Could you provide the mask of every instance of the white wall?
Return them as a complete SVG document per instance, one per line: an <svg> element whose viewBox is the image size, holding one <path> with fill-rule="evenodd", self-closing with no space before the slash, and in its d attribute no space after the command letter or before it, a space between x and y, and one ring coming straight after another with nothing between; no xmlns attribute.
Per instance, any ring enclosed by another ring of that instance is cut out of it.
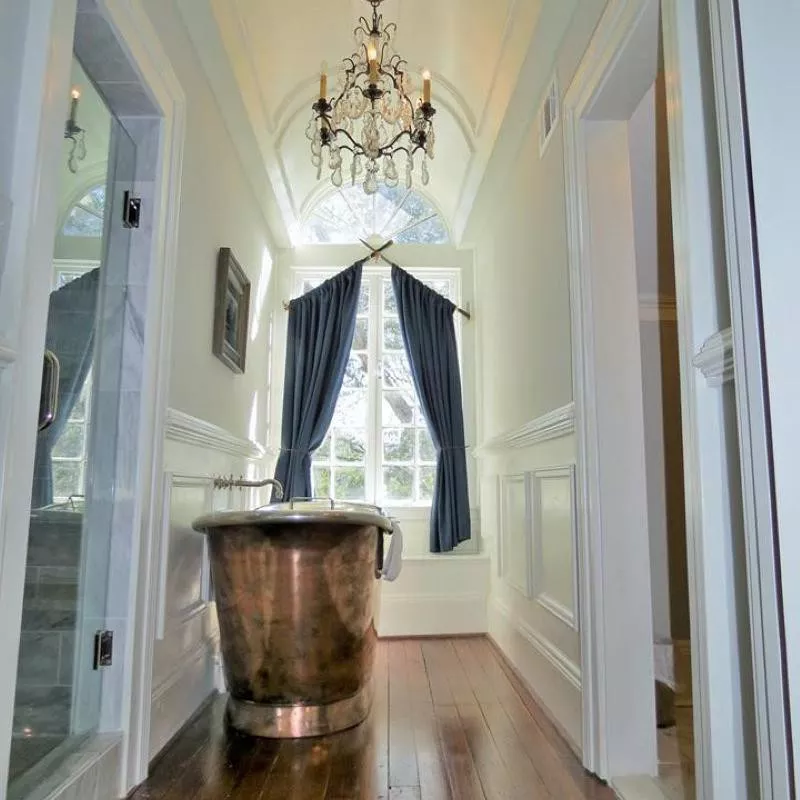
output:
<svg viewBox="0 0 800 800"><path fill-rule="evenodd" d="M271 237L255 199L174 0L142 0L168 54L187 98L187 131L183 167L178 260L173 317L170 406L216 424L238 436L262 442L266 440L267 375L269 318L266 312L272 274ZM211 351L217 252L222 247L230 247L251 281L251 309L246 374L234 375Z"/></svg>
<svg viewBox="0 0 800 800"><path fill-rule="evenodd" d="M150 756L155 755L214 689L218 641L214 607L207 592L208 569L203 536L190 531L191 520L212 508L253 507L265 501L261 495L213 492L201 478L222 473L266 478L273 466L266 454L269 371L271 282L272 276L271 237L213 95L173 0L143 0L143 5L159 36L186 96L187 120L181 191L175 300L172 312L172 345L168 418L164 456L165 483L157 559L160 637L155 641L152 690ZM245 374L237 376L211 353L218 249L230 247L251 281L250 323Z"/></svg>
<svg viewBox="0 0 800 800"><path fill-rule="evenodd" d="M489 631L576 747L581 741L580 641L576 607L573 621L548 599L574 599L576 552L569 541L569 514L574 503L567 474L576 459L572 397L571 346L563 149L560 123L541 158L536 113L547 85L554 74L563 97L606 1L550 3L545 6L507 118L467 230L467 237L476 244L476 312L478 323L478 427L483 445L480 474L482 531L493 560ZM516 475L529 482L531 499L528 514L513 482ZM527 587L521 586L516 561L527 562L531 574ZM511 495L503 498L504 478ZM556 468L555 478L542 470Z"/></svg>

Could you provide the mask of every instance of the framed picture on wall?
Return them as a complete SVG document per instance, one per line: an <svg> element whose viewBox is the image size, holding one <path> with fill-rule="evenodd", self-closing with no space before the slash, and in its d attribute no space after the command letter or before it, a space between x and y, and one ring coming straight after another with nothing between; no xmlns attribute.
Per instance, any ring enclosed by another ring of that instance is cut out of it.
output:
<svg viewBox="0 0 800 800"><path fill-rule="evenodd" d="M245 372L246 349L248 333L250 292L250 283L245 273L229 248L221 248L218 255L213 340L213 353L234 372L240 374Z"/></svg>

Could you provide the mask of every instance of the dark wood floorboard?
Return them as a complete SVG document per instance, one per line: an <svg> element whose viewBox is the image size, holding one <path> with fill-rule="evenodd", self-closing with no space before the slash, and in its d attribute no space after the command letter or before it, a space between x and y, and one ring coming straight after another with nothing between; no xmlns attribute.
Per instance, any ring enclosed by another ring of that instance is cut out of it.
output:
<svg viewBox="0 0 800 800"><path fill-rule="evenodd" d="M369 718L363 725L335 736L299 741L254 739L225 728L223 696L216 699L197 715L152 765L149 780L133 793L130 800L423 800L614 800L611 790L584 773L576 757L510 667L486 639L387 640L379 644L375 672L375 701Z"/></svg>

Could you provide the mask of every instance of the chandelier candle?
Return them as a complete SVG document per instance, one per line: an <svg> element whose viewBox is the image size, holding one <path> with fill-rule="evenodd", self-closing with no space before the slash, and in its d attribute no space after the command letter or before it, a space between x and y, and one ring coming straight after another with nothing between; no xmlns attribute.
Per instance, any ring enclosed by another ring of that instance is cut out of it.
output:
<svg viewBox="0 0 800 800"><path fill-rule="evenodd" d="M423 73L422 100L416 107L411 97L414 91L406 60L394 51L393 41L397 30L396 23L386 23L379 9L384 0L366 0L372 8L371 20L362 16L354 32L356 51L343 60L331 98L327 97L327 74L324 68L320 77L320 98L312 105L313 113L306 134L311 143L311 160L320 179L324 165L330 169L330 179L334 186L341 187L346 173L353 184L360 183L367 194L374 194L381 183L389 189L400 184L400 169L404 170L405 184L410 189L417 166L422 184L427 185L429 181L428 161L434 158L435 135L433 121L436 111L431 102L431 77L429 72Z"/></svg>

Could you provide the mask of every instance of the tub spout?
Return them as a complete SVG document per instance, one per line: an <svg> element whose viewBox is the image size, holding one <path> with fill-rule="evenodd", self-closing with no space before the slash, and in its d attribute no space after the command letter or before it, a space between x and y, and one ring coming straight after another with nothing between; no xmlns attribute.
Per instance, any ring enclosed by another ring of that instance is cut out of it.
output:
<svg viewBox="0 0 800 800"><path fill-rule="evenodd" d="M232 476L228 478L214 478L214 487L217 489L242 488L263 488L269 485L273 486L275 491L276 499L282 500L284 496L284 487L278 479L268 478L261 481L250 481L242 478L236 479Z"/></svg>

